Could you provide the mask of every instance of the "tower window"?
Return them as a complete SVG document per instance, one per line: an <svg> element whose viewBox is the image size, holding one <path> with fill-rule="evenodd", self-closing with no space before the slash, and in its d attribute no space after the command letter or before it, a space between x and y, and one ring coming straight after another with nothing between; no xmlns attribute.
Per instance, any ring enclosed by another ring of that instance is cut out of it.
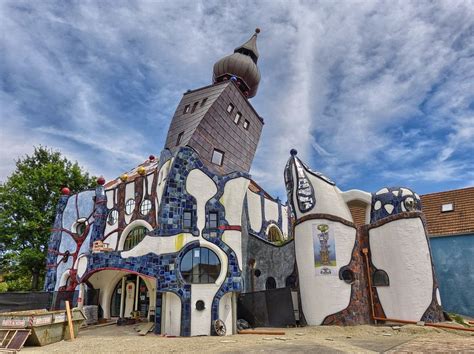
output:
<svg viewBox="0 0 474 354"><path fill-rule="evenodd" d="M208 216L208 228L214 228L214 229L218 227L218 213L216 212L210 212Z"/></svg>
<svg viewBox="0 0 474 354"><path fill-rule="evenodd" d="M230 103L227 108L227 112L230 113L233 111L234 107L235 106L231 103Z"/></svg>
<svg viewBox="0 0 474 354"><path fill-rule="evenodd" d="M193 112L195 111L197 107L199 102L195 102L193 105L192 110L191 108L191 113L195 113Z"/></svg>
<svg viewBox="0 0 474 354"><path fill-rule="evenodd" d="M176 145L177 147L181 142L182 138L184 134L184 132L182 132L180 133L179 134L177 138Z"/></svg>
<svg viewBox="0 0 474 354"><path fill-rule="evenodd" d="M242 116L243 115L239 112L237 112L235 116L234 121L235 124L239 124L240 120Z"/></svg>
<svg viewBox="0 0 474 354"><path fill-rule="evenodd" d="M207 101L209 99L207 97L203 99L200 105L200 107L203 107Z"/></svg>
<svg viewBox="0 0 474 354"><path fill-rule="evenodd" d="M212 158L211 162L214 164L221 166L222 166L223 162L224 154L225 153L219 150L215 149L213 151Z"/></svg>
<svg viewBox="0 0 474 354"><path fill-rule="evenodd" d="M245 120L243 125L244 129L248 130L250 123L248 120Z"/></svg>
<svg viewBox="0 0 474 354"><path fill-rule="evenodd" d="M184 211L183 216L183 228L192 228L192 212L188 210L189 211Z"/></svg>
<svg viewBox="0 0 474 354"><path fill-rule="evenodd" d="M189 112L190 110L190 105L186 105L183 111L183 114L185 114Z"/></svg>

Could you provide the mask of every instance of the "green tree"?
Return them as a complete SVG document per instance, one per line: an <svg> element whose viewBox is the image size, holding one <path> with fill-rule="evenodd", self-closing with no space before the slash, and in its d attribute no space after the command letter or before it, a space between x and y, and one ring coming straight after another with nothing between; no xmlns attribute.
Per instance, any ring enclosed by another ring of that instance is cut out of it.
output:
<svg viewBox="0 0 474 354"><path fill-rule="evenodd" d="M63 157L60 152L54 151L45 147L40 146L34 148L33 154L17 160L15 170L5 183L0 183L0 275L4 274L9 290L40 290L44 281L47 246L50 235L50 230L54 222L56 207L62 188L66 186L74 193L94 186L95 179L81 169L77 162L72 162Z"/></svg>

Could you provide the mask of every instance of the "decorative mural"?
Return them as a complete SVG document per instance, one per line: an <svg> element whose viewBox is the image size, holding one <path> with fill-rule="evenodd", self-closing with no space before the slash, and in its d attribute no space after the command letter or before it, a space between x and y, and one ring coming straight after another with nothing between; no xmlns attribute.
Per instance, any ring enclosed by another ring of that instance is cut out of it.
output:
<svg viewBox="0 0 474 354"><path fill-rule="evenodd" d="M335 239L333 233L328 224L313 224L313 237L314 259L314 264L316 275L337 275L337 267L336 254Z"/></svg>

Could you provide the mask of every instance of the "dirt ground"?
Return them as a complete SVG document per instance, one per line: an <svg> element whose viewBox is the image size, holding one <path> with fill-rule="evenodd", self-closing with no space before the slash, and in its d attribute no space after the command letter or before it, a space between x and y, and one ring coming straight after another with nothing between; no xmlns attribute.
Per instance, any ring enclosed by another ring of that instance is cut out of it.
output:
<svg viewBox="0 0 474 354"><path fill-rule="evenodd" d="M53 352L70 353L80 352L84 353L125 352L129 353L140 352L228 352L232 353L249 352L314 352L333 353L362 352L366 353L381 352L453 352L474 353L474 333L467 332L447 330L412 325L400 326L361 326L347 327L325 326L283 329L286 335L256 335L252 334L215 337L166 338L150 333L145 336L139 336L134 326L121 326L111 325L98 328L89 328L81 330L78 337L75 341L64 341L43 347L25 347L22 352L40 352L49 353Z"/></svg>

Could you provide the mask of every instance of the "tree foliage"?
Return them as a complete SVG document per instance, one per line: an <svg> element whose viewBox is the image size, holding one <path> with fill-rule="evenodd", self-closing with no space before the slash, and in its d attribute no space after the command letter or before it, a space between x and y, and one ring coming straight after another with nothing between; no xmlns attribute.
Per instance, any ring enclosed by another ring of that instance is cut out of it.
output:
<svg viewBox="0 0 474 354"><path fill-rule="evenodd" d="M56 208L62 187L66 186L74 193L93 186L95 179L81 169L77 162L70 162L58 152L41 146L34 148L33 154L17 160L15 170L5 183L0 184L0 275L3 275L8 284L8 290L38 290L42 285L45 272L45 263L50 230L54 222Z"/></svg>

